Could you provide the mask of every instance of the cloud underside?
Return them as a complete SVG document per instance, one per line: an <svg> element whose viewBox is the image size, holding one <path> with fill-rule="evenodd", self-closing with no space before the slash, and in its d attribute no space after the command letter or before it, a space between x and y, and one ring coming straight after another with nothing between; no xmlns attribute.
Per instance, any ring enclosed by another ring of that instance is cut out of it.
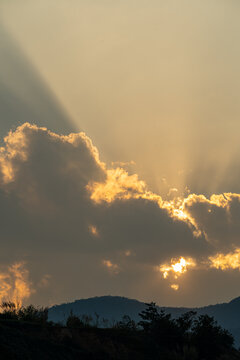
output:
<svg viewBox="0 0 240 360"><path fill-rule="evenodd" d="M0 151L0 173L1 263L11 272L9 265L25 261L30 271L34 292L27 287L23 297L36 296L43 301L64 301L64 286L70 298L95 295L101 291L111 293L118 292L124 295L139 297L140 291L167 299L174 293L184 291L189 295L196 287L194 279L206 287L221 276L226 278L226 271L236 277L240 267L240 194L229 193L212 195L209 199L202 195L190 194L185 198L174 198L170 201L163 200L161 196L150 191L145 182L140 180L136 174L130 174L120 167L110 168L101 161L97 150L87 136L83 133L61 136L42 128L26 123L8 134Z"/></svg>

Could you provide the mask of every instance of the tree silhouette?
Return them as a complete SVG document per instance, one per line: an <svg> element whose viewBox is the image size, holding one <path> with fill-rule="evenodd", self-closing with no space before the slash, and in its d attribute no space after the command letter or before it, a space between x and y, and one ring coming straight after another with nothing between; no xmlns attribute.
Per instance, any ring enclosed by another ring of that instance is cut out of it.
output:
<svg viewBox="0 0 240 360"><path fill-rule="evenodd" d="M192 311L185 313L176 319L171 318L171 314L166 314L164 310L159 310L155 303L146 303L147 308L138 315L142 318L139 324L150 341L153 349L153 353L163 357L173 358L214 360L227 354L232 353L234 340L232 335L226 330L221 328L216 322L213 317L206 315L202 315L196 318L196 312Z"/></svg>
<svg viewBox="0 0 240 360"><path fill-rule="evenodd" d="M151 339L155 344L159 350L164 349L175 349L179 348L182 344L183 340L181 330L179 326L175 320L171 318L171 314L167 314L163 309L159 311L155 303L147 303L147 309L138 314L143 319L138 323L148 335L150 335Z"/></svg>
<svg viewBox="0 0 240 360"><path fill-rule="evenodd" d="M39 323L46 323L48 320L48 308L46 307L36 307L32 305L18 307L15 303L8 301L10 302L3 302L0 306L2 310L1 315L0 313L0 318L4 319L24 321Z"/></svg>
<svg viewBox="0 0 240 360"><path fill-rule="evenodd" d="M130 316L126 315L125 314L122 318L122 320L116 323L115 327L121 329L125 330L134 331L137 329L137 326L134 320L132 320Z"/></svg>
<svg viewBox="0 0 240 360"><path fill-rule="evenodd" d="M201 358L212 360L217 358L220 355L228 352L228 351L233 349L234 338L229 332L217 324L213 317L206 315L200 315L194 323L192 330L192 341L198 350Z"/></svg>

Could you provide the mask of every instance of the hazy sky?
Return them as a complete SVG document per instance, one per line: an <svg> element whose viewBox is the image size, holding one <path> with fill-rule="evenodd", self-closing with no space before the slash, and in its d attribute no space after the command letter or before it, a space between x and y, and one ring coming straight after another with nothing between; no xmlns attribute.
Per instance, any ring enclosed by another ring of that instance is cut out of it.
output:
<svg viewBox="0 0 240 360"><path fill-rule="evenodd" d="M5 296L10 281L13 294L16 280L20 278L25 287L25 300L49 304L89 296L108 294L129 296L166 305L199 305L227 300L239 295L240 265L239 223L240 209L240 147L239 143L240 121L240 44L239 1L207 0L107 0L2 0L0 6L0 131L2 148L0 155L0 189L2 224L1 257L5 282L0 296ZM47 127L52 133L26 124L3 141L8 131L26 122ZM179 273L171 267L182 257L187 261ZM70 132L83 131L86 135L67 136Z"/></svg>

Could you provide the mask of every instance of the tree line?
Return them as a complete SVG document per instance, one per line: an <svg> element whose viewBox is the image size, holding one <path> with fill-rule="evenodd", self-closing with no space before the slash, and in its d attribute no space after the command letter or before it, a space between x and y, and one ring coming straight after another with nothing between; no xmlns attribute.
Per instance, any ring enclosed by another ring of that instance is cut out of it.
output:
<svg viewBox="0 0 240 360"><path fill-rule="evenodd" d="M174 318L163 310L159 310L155 303L147 303L145 310L139 313L140 321L136 322L126 315L119 321L106 328L100 325L99 316L96 314L94 322L92 317L87 315L78 316L71 312L64 326L60 324L55 324L48 321L48 308L37 308L32 305L17 307L14 303L8 302L4 302L1 306L0 321L15 321L23 323L33 323L43 327L51 328L64 327L69 331L71 341L76 342L76 332L79 340L82 334L94 334L100 337L106 336L115 343L122 342L125 348L125 357L121 357L119 352L119 357L108 355L107 359L128 359L127 352L131 353L134 350L137 354L139 351L139 359L186 360L217 360L240 359L240 352L234 348L234 338L229 332L218 325L214 318L207 315L202 315L198 316L196 312L192 311L187 312L177 318ZM91 351L95 350L91 347Z"/></svg>

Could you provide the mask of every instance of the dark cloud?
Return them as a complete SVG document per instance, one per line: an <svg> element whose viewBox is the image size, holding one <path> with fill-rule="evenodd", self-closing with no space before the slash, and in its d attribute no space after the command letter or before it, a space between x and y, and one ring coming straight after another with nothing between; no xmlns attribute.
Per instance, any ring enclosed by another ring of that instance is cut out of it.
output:
<svg viewBox="0 0 240 360"><path fill-rule="evenodd" d="M145 299L167 302L174 290L168 286L177 282L180 287L175 298L183 301L191 292L188 284L201 273L206 282L205 289L213 285L208 279L208 271L221 274L221 270L212 269L209 257L220 251L229 250L238 245L239 223L239 195L230 194L214 196L209 200L203 196L191 195L186 199L167 203L162 201L161 197L148 191L145 183L140 181L136 175L129 176L122 168L107 169L106 165L100 161L97 149L93 145L90 139L83 133L61 136L42 128L26 123L7 136L0 154L0 182L1 252L5 257L4 264L24 260L29 268L36 293L31 295L34 301L55 302L108 293L138 297L141 291L146 294ZM158 266L164 264L171 264L171 259L178 260L181 256L193 258L195 266L176 280L172 275L165 279Z"/></svg>
<svg viewBox="0 0 240 360"><path fill-rule="evenodd" d="M22 247L23 243L29 245L31 249L40 248L47 244L49 248L70 244L74 242L78 244L80 237L84 240L85 232L89 233L87 226L91 212L88 208L93 208L86 187L90 180L100 181L105 179L105 173L90 140L83 134L73 135L62 137L26 123L14 133L10 133L5 140L6 145L0 160L1 176L1 195L3 207L2 212L2 235L12 241L17 246Z"/></svg>
<svg viewBox="0 0 240 360"><path fill-rule="evenodd" d="M117 249L121 250L128 249L135 253L139 261L157 265L166 259L183 255L188 256L198 256L207 251L208 245L203 237L195 238L191 229L185 222L170 217L168 211L160 206L154 201L142 198L138 199L117 200L107 206L101 206L99 226L100 231L106 240L106 250L111 249Z"/></svg>
<svg viewBox="0 0 240 360"><path fill-rule="evenodd" d="M229 251L240 246L239 233L240 235L240 226L239 222L240 212L240 194L225 193L227 194L211 196L210 200L202 196L192 195L186 200L185 209L194 220L196 222L198 229L205 233L207 239L213 246L215 251Z"/></svg>

